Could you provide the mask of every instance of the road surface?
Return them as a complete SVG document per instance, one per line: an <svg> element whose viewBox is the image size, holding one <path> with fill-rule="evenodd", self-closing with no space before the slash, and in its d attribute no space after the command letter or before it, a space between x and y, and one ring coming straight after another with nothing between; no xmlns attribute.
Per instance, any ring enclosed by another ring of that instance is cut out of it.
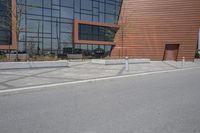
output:
<svg viewBox="0 0 200 133"><path fill-rule="evenodd" d="M114 79L84 83L52 87L47 89L38 89L26 91L14 92L7 94L0 94L0 133L200 133L200 69L192 69L194 70L189 70L174 72L148 75L142 76Z"/></svg>

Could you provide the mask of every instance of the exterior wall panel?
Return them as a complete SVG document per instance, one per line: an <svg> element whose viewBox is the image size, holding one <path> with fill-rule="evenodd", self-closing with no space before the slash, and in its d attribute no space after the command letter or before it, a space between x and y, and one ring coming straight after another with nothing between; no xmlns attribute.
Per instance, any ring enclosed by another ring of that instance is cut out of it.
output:
<svg viewBox="0 0 200 133"><path fill-rule="evenodd" d="M200 26L200 0L170 0L166 1L152 0L124 0L119 21L119 25L126 25L124 32L123 47L122 44L122 35L120 29L117 35L115 40L116 44L112 52L112 57L119 57L128 56L134 58L149 58L153 60L163 60L164 52L166 44L180 44L178 59L179 61L184 56L188 60L193 60L197 46L198 34L198 30Z"/></svg>

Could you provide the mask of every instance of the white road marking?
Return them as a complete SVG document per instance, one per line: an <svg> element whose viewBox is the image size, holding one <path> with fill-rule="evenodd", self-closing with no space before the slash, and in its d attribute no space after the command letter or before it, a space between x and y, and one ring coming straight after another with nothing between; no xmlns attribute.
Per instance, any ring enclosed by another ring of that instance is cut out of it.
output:
<svg viewBox="0 0 200 133"><path fill-rule="evenodd" d="M108 77L102 78L92 79L77 81L69 82L57 83L51 84L41 85L29 87L25 87L12 89L2 90L1 89L0 94L12 92L15 92L27 90L39 89L44 88L48 89L48 87L52 87L66 85L78 84L83 83L98 81L113 79L125 78L130 77L145 76L145 75L158 74L171 72L175 72L187 70L191 70L193 69L200 68L200 67L194 67L190 68L176 69L170 70L156 71L152 72L148 72L136 74L125 75L119 76Z"/></svg>

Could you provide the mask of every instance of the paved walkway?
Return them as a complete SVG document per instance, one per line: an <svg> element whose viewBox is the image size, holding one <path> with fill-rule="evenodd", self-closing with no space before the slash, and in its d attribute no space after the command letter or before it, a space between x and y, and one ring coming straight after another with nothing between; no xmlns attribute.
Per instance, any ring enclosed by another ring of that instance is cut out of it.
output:
<svg viewBox="0 0 200 133"><path fill-rule="evenodd" d="M56 83L67 82L83 80L88 79L100 78L104 77L117 76L129 74L133 74L158 71L169 70L180 69L182 65L181 62L168 61L164 62L158 61L152 61L151 63L147 64L133 64L129 65L129 71L125 72L124 65L110 65L104 66L106 65L93 64L89 62L91 61L86 61L80 62L82 61L79 62L70 62L69 65L71 66L64 68L59 68L37 69L30 69L8 70L0 70L0 90L11 89L20 87L24 87L40 85L47 84ZM200 62L186 62L185 64L185 68L192 67L200 67Z"/></svg>

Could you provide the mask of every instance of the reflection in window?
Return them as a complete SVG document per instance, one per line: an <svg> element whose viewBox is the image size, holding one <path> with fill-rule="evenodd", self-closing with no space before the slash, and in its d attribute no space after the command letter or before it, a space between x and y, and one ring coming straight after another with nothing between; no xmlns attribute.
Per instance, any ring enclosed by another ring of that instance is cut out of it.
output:
<svg viewBox="0 0 200 133"><path fill-rule="evenodd" d="M19 0L23 2L22 3L17 0L17 5L25 7L25 13L23 13L22 28L26 29L20 37L20 45L28 44L24 41L32 40L37 45L39 40L40 49L40 53L44 54L46 52L53 52L58 51L58 46L60 47L60 51L64 51L64 48L68 48L73 49L75 44L73 44L73 25L74 19L84 20L97 22L101 22L105 23L106 22L114 24L117 23L118 18L122 0ZM91 27L83 27L82 33L83 31L84 35L79 33L81 38L87 40L112 41L113 41L113 35L114 31L105 27L99 27L95 26ZM0 27L0 44L11 41L10 27L8 27L3 29L3 31ZM1 11L6 11L5 6L2 4L11 0L0 0L0 17L6 14ZM86 50L86 46L88 50L92 53L93 48L98 47L98 45L87 45L87 44L82 47L82 44L79 48ZM39 29L39 34L38 31L38 23L40 24ZM25 52L25 46L21 46L24 50ZM105 46L105 52L107 47ZM3 19L6 20L6 17ZM87 33L84 32L87 31ZM103 46L100 47L103 48Z"/></svg>
<svg viewBox="0 0 200 133"><path fill-rule="evenodd" d="M45 21L44 24L44 32L47 33L51 33L51 22Z"/></svg>
<svg viewBox="0 0 200 133"><path fill-rule="evenodd" d="M61 39L60 37L61 42L66 43L71 43L72 41L72 39L73 37L71 33L61 33Z"/></svg>
<svg viewBox="0 0 200 133"><path fill-rule="evenodd" d="M90 0L81 0L81 8L84 9L88 10L92 10L92 1Z"/></svg>
<svg viewBox="0 0 200 133"><path fill-rule="evenodd" d="M73 0L61 0L61 4L62 6L73 7Z"/></svg>
<svg viewBox="0 0 200 133"><path fill-rule="evenodd" d="M42 4L42 0L27 0L27 5L34 6L41 6ZM50 1L46 2L49 3L49 2Z"/></svg>
<svg viewBox="0 0 200 133"><path fill-rule="evenodd" d="M116 33L116 29L111 27L100 26L96 26L83 24L79 24L79 40L87 40L100 41L104 41L113 42L115 33Z"/></svg>
<svg viewBox="0 0 200 133"><path fill-rule="evenodd" d="M61 7L61 17L64 18L69 18L73 19L73 10L74 9L70 8Z"/></svg>
<svg viewBox="0 0 200 133"><path fill-rule="evenodd" d="M10 9L9 9L11 2L10 0L0 0L0 45L10 45L11 43L11 30L9 21L11 21L11 14L9 14L10 10L9 12Z"/></svg>
<svg viewBox="0 0 200 133"><path fill-rule="evenodd" d="M81 16L81 20L92 21L92 16L91 15L83 14Z"/></svg>

